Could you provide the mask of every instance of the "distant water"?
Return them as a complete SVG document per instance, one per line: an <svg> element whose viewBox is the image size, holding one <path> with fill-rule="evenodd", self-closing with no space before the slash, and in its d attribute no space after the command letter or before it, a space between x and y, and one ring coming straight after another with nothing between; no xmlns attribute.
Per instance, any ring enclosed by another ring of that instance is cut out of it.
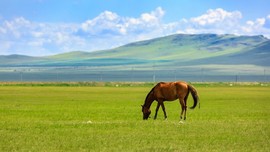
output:
<svg viewBox="0 0 270 152"><path fill-rule="evenodd" d="M152 71L128 70L126 71L53 71L55 72L47 71L49 72L43 71L39 72L35 71L0 71L0 81L12 81L21 82L19 81L28 82L36 82L34 81L43 82L60 82L89 81L102 81L106 82L113 81L121 82L125 81L132 82L151 82L168 81L172 81L181 80L195 82L270 82L270 75L250 75L242 74L235 75L231 74L231 75L226 74L222 75L209 74L205 73L203 74L199 72L197 73L189 73L169 71Z"/></svg>

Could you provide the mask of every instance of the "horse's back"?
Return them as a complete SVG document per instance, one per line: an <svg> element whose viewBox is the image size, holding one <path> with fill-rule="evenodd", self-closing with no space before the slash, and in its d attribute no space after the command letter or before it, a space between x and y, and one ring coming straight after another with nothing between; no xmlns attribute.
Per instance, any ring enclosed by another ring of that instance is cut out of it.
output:
<svg viewBox="0 0 270 152"><path fill-rule="evenodd" d="M183 93L183 95L187 94L188 90L188 84L186 82L178 81L176 82L160 82L156 85L154 90L156 98L158 98L170 101L174 100L182 96Z"/></svg>
<svg viewBox="0 0 270 152"><path fill-rule="evenodd" d="M175 82L159 82L156 86L160 87L158 88L173 89L181 88L184 89L188 89L188 83L183 81L177 81Z"/></svg>
<svg viewBox="0 0 270 152"><path fill-rule="evenodd" d="M183 81L179 81L175 82L175 84L177 88L177 89L184 90L188 90L188 83L187 83Z"/></svg>

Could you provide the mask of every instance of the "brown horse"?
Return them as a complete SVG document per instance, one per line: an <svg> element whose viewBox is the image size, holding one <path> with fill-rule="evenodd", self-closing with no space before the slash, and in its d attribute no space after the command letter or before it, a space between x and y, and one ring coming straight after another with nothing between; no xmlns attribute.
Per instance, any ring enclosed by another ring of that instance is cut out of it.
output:
<svg viewBox="0 0 270 152"><path fill-rule="evenodd" d="M186 82L179 81L177 82L170 82L166 83L164 82L160 82L155 86L153 87L146 97L144 104L145 105L142 105L143 118L144 120L148 119L151 112L150 107L154 100L158 101L154 118L155 120L157 117L157 113L161 104L163 110L165 119L167 118L165 107L163 102L166 101L173 101L177 99L179 99L179 101L181 105L182 111L181 110L180 120L182 120L183 113L184 115L184 120L186 119L187 101L189 93L190 92L191 92L194 102L193 106L189 108L193 109L195 108L199 100L198 94L195 88L192 86L186 83Z"/></svg>

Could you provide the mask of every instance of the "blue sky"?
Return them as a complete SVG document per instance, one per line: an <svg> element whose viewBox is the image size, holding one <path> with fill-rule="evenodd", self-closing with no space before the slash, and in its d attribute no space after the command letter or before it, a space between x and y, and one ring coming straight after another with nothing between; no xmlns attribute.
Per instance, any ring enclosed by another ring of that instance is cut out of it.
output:
<svg viewBox="0 0 270 152"><path fill-rule="evenodd" d="M68 0L0 0L0 55L19 54L38 56L49 55L79 50L86 51L93 51L112 48L132 42L178 33L189 34L209 33L224 34L249 35L263 35L270 38L270 1L264 0L159 0Z"/></svg>

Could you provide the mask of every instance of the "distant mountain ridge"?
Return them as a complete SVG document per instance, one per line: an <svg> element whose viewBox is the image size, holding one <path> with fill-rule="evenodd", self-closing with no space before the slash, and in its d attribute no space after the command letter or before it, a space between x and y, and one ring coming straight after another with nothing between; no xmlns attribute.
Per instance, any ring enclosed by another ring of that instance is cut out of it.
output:
<svg viewBox="0 0 270 152"><path fill-rule="evenodd" d="M159 65L164 67L172 65L174 66L205 65L217 64L224 65L233 65L237 64L263 66L270 66L270 40L262 36L239 36L227 34L222 35L212 34L177 34L148 40L131 43L113 49L90 52L77 51L54 55L53 56L33 57L21 55L0 55L0 66L101 66L105 67L116 66L124 66L129 65L142 68L145 66L151 66L154 64Z"/></svg>

